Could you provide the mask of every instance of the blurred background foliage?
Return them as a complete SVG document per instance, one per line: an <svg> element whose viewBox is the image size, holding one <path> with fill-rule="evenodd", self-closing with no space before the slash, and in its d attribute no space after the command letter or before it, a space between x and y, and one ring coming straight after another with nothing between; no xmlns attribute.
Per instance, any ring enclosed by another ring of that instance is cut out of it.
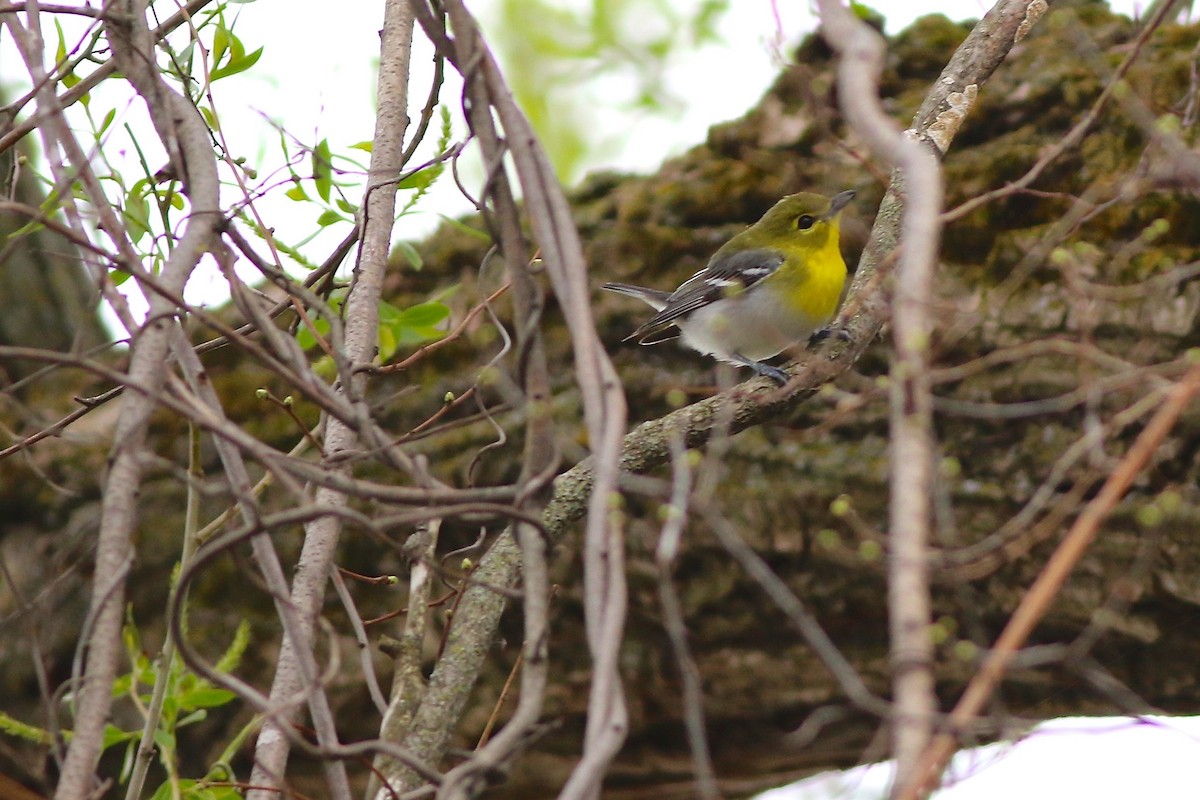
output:
<svg viewBox="0 0 1200 800"><path fill-rule="evenodd" d="M481 9L484 26L499 57L514 95L542 140L562 180L569 185L580 179L585 163L613 153L620 144L614 135L598 139L597 115L640 113L668 116L682 112L684 100L670 88L663 74L670 61L684 53L721 39L721 23L731 6L730 0L596 0L563 3L550 0L499 0Z"/></svg>

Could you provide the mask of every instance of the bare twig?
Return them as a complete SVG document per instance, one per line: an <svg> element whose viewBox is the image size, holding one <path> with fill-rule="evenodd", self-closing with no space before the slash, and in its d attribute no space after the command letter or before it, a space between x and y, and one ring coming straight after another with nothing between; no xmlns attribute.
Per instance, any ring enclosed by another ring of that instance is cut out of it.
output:
<svg viewBox="0 0 1200 800"><path fill-rule="evenodd" d="M691 753L698 795L706 800L714 800L719 797L706 729L703 705L702 678L688 643L688 636L681 603L673 582L673 571L687 517L692 478L689 452L676 445L672 466L672 490L666 518L661 530L655 556L658 573L658 591L664 617L664 623L681 675L683 713L688 742Z"/></svg>
<svg viewBox="0 0 1200 800"><path fill-rule="evenodd" d="M321 747L333 748L337 743L336 728L327 698L320 683L317 663L308 643L310 634L304 628L297 609L288 600L287 584L283 569L269 537L258 534L251 541L252 551L269 588L282 624L284 636L295 640L301 645L296 649L300 659L296 668L304 680L305 693L300 699L307 700ZM219 400L209 381L197 354L192 350L181 329L176 328L174 350L190 389L195 395L195 407L219 418L224 417ZM261 518L248 472L239 450L226 441L218 439L214 442L243 518L252 525ZM349 788L344 766L340 761L328 760L323 763L331 795L348 800ZM182 619L186 568L181 575L176 597L172 599L171 614ZM292 713L292 706L282 702L280 714ZM174 386L175 394L183 394L182 387ZM292 494L303 495L294 485ZM268 722L275 716L268 714ZM173 636L179 635L173 627Z"/></svg>
<svg viewBox="0 0 1200 800"><path fill-rule="evenodd" d="M103 64L57 98L55 106L65 109L85 97L105 79L111 76L118 68L114 59ZM39 112L22 121L0 137L0 153L9 149L27 135L40 127L52 117L52 113L47 109L39 108ZM157 41L172 31L189 21L194 14L210 4L214 0L191 0L160 25L153 29L152 36ZM110 13L123 13L109 5ZM25 4L27 10L35 4Z"/></svg>
<svg viewBox="0 0 1200 800"><path fill-rule="evenodd" d="M501 168L504 146L489 108L494 102L477 66L487 56L472 18L460 3L447 4L457 35L450 43L443 23L423 1L411 3L427 36L446 45L437 51L454 62L464 79L469 123L484 152L485 161L498 166L489 173L485 194L492 202L491 214L484 214L493 230L505 263L513 298L515 321L515 349L524 397L513 400L524 403L527 410L524 455L519 481L518 507L541 508L543 488L559 461L549 411L549 374L541 334L542 293L529 269L530 255L506 173ZM471 795L501 762L509 758L539 717L547 678L546 669L548 583L544 558L544 542L538 527L518 522L514 527L521 547L525 634L520 701L510 722L499 735L482 746L471 758L448 773L440 793L447 796ZM455 658L441 658L431 678L427 696L413 721L405 742L423 757L437 759L444 749L450 727L466 697L463 686L445 683L445 677L463 677ZM465 633L471 639L480 616L471 608L481 602L487 617L503 608L503 598L471 585L456 600L456 611L446 642ZM477 673L479 650L470 648L469 682Z"/></svg>
<svg viewBox="0 0 1200 800"><path fill-rule="evenodd" d="M455 34L454 39L424 2L415 2L422 26L441 51L447 54L466 80L472 123L490 166L488 189L497 203L498 224L508 226L504 151L492 128L490 105L499 118L524 191L526 206L551 282L570 329L590 441L600 465L598 489L590 505L585 562L585 602L589 640L595 666L584 758L566 791L569 795L590 796L599 789L599 776L624 738L625 711L615 664L624 618L624 578L620 548L606 500L616 485L616 459L624 426L624 401L614 372L596 336L592 321L582 251L565 199L527 121L516 107L472 19L460 2L447 3ZM489 767L507 760L526 739L539 712L545 676L544 598L533 608L529 603L546 592L540 553L543 543L533 532L516 525L525 574L526 634L521 700L511 722L469 761L449 774L442 793L457 797L486 776ZM440 675L477 675L478 662L450 664L444 659L432 677L428 706L432 714L415 720L415 734L439 749L465 698L459 686L445 686ZM457 622L454 631L473 638L493 627L500 608L483 594L467 592L461 616L472 620L470 629ZM500 562L516 555L511 546L513 532L506 532L488 555L500 575L515 575L517 564ZM537 364L538 353L520 343L522 326L530 324L517 307L518 352L523 362ZM498 237L507 258L520 233L505 234ZM548 397L526 391L533 411L540 410ZM519 297L523 290L514 280L514 293ZM417 749L432 758L438 751ZM468 649L474 660L477 644Z"/></svg>
<svg viewBox="0 0 1200 800"><path fill-rule="evenodd" d="M1101 525L1154 454L1200 388L1200 366L1196 366L1166 393L1161 405L1092 501L1085 507L1020 603L950 715L951 731L937 736L921 758L918 766L897 796L903 800L918 797L931 789L956 747L955 731L964 728L980 712L1007 669L1017 651L1027 639L1054 599L1076 564L1096 537Z"/></svg>
<svg viewBox="0 0 1200 800"><path fill-rule="evenodd" d="M891 391L889 612L894 696L893 749L899 776L906 776L930 736L936 700L933 693L932 646L928 630L931 614L926 550L931 526L932 414L928 356L930 325L925 305L931 297L932 274L939 241L939 217L942 189L937 159L915 138L906 138L884 111L878 96L878 79L883 66L884 46L880 36L834 0L820 3L825 36L841 55L838 72L839 96L850 125L865 139L872 150L896 168L892 185L908 190L892 314L895 351L891 369Z"/></svg>

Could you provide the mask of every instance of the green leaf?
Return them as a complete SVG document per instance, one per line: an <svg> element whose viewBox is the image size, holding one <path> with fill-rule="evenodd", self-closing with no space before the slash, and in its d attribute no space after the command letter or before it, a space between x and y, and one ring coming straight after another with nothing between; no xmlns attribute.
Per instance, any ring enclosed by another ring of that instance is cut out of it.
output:
<svg viewBox="0 0 1200 800"><path fill-rule="evenodd" d="M302 349L307 351L317 345L317 338L307 325L301 324L297 331L296 336L297 342ZM328 335L330 327L328 321L322 318L318 318L313 321L313 325L322 338Z"/></svg>
<svg viewBox="0 0 1200 800"><path fill-rule="evenodd" d="M309 199L302 186L298 184L295 184L285 192L285 196L295 201L301 202Z"/></svg>
<svg viewBox="0 0 1200 800"><path fill-rule="evenodd" d="M215 131L220 130L217 117L213 110L207 106L202 105L198 107L208 126Z"/></svg>
<svg viewBox="0 0 1200 800"><path fill-rule="evenodd" d="M105 726L102 742L102 749L107 749L112 746L132 740L140 738L141 734L140 731L123 731L110 723Z"/></svg>
<svg viewBox="0 0 1200 800"><path fill-rule="evenodd" d="M440 170L436 169L437 165L432 165L414 173L398 183L398 189L410 189L425 190L434 182L440 173Z"/></svg>
<svg viewBox="0 0 1200 800"><path fill-rule="evenodd" d="M350 149L357 149L369 153L373 152L373 142L369 140L366 140L350 145Z"/></svg>
<svg viewBox="0 0 1200 800"><path fill-rule="evenodd" d="M46 225L36 220L32 220L11 233L4 237L9 240L17 238L44 229Z"/></svg>
<svg viewBox="0 0 1200 800"><path fill-rule="evenodd" d="M273 233L269 233L254 219L244 212L238 214L238 219L244 224L257 236L266 241L268 236L277 250L291 258L300 266L309 270L315 270L319 265L311 261L299 250L299 246L295 246L279 239Z"/></svg>
<svg viewBox="0 0 1200 800"><path fill-rule="evenodd" d="M311 371L320 378L326 381L330 381L337 377L337 369L336 364L330 356L323 355L311 365Z"/></svg>
<svg viewBox="0 0 1200 800"><path fill-rule="evenodd" d="M130 693L133 682L133 675L129 673L116 677L113 682L111 691L114 699L122 697Z"/></svg>
<svg viewBox="0 0 1200 800"><path fill-rule="evenodd" d="M207 787L197 783L194 787L186 789L182 794L183 800L241 800L243 795L233 788L225 786L215 787Z"/></svg>
<svg viewBox="0 0 1200 800"><path fill-rule="evenodd" d="M200 688L187 693L180 698L180 709L187 711L198 709L219 707L227 704L236 698L236 694L227 690L215 688Z"/></svg>
<svg viewBox="0 0 1200 800"><path fill-rule="evenodd" d="M199 709L188 714L179 720L176 725L178 727L182 727L200 722L207 718L207 710L203 709Z"/></svg>
<svg viewBox="0 0 1200 800"><path fill-rule="evenodd" d="M403 216L410 212L424 196L432 185L444 172L446 163L444 159L436 162L406 179L401 184L401 188L407 188L415 190L412 196L407 199L397 216ZM448 149L452 133L452 122L448 107L441 106L441 126L437 148L438 153L445 153Z"/></svg>
<svg viewBox="0 0 1200 800"><path fill-rule="evenodd" d="M221 800L221 798L239 798L242 796L228 787L210 788L200 782L188 780L180 782L182 800Z"/></svg>
<svg viewBox="0 0 1200 800"><path fill-rule="evenodd" d="M197 795L194 800L242 800L243 795L234 788L222 786L205 789L203 795ZM192 795L185 795L185 800L193 800Z"/></svg>
<svg viewBox="0 0 1200 800"><path fill-rule="evenodd" d="M456 229L489 244L493 241L490 234L485 231L475 228L459 220L440 213L439 215L442 219Z"/></svg>
<svg viewBox="0 0 1200 800"><path fill-rule="evenodd" d="M104 132L108 129L115 118L116 111L115 108L109 110L102 121L96 133L96 141L100 140Z"/></svg>
<svg viewBox="0 0 1200 800"><path fill-rule="evenodd" d="M186 45L183 46L171 60L170 74L182 80L190 80L191 78L196 43L194 39L189 39Z"/></svg>
<svg viewBox="0 0 1200 800"><path fill-rule="evenodd" d="M210 83L225 77L243 72L254 66L262 55L264 48L260 47L248 54L241 53L241 42L235 39L238 45L228 63L215 69L210 72Z"/></svg>
<svg viewBox="0 0 1200 800"><path fill-rule="evenodd" d="M153 738L156 745L162 752L171 753L175 752L176 746L176 735L171 731L165 730L161 727L154 731Z"/></svg>
<svg viewBox="0 0 1200 800"><path fill-rule="evenodd" d="M55 62L59 64L63 63L66 59L65 35L60 20L56 17L54 22L57 33L58 39L55 55Z"/></svg>
<svg viewBox="0 0 1200 800"><path fill-rule="evenodd" d="M356 215L358 211L358 206L340 197L335 199L335 205L344 212L349 215L352 216Z"/></svg>
<svg viewBox="0 0 1200 800"><path fill-rule="evenodd" d="M874 8L864 3L858 2L855 0L851 0L850 5L850 10L855 16L864 21L877 21L881 23L886 19L883 14Z"/></svg>
<svg viewBox="0 0 1200 800"><path fill-rule="evenodd" d="M401 312L397 321L401 324L413 327L433 326L449 317L450 311L447 306L439 302L427 302L409 308Z"/></svg>
<svg viewBox="0 0 1200 800"><path fill-rule="evenodd" d="M409 345L416 345L443 337L446 333L435 326L444 321L449 315L450 309L440 302L432 301L416 305L402 310L382 300L378 305L380 322L379 337L379 352L381 360L386 363L400 346Z"/></svg>
<svg viewBox="0 0 1200 800"><path fill-rule="evenodd" d="M395 323L402 316L403 310L381 299L378 303L378 309L377 311L379 319L381 325L390 325Z"/></svg>
<svg viewBox="0 0 1200 800"><path fill-rule="evenodd" d="M58 37L58 41L55 56L56 69L65 65L67 58L67 54L65 42L65 36L60 22L56 17L55 22ZM60 79L62 84L69 89L80 82L80 78L72 72L65 73Z"/></svg>
<svg viewBox="0 0 1200 800"><path fill-rule="evenodd" d="M403 254L415 271L420 271L423 266L423 261L415 247L410 243L405 241L401 241L396 243L396 248Z"/></svg>
<svg viewBox="0 0 1200 800"><path fill-rule="evenodd" d="M348 220L336 211L331 210L327 210L321 213L317 220L317 225L321 227L326 227L335 223Z"/></svg>
<svg viewBox="0 0 1200 800"><path fill-rule="evenodd" d="M144 196L130 194L122 211L131 240L136 244L150 232L150 204Z"/></svg>
<svg viewBox="0 0 1200 800"><path fill-rule="evenodd" d="M427 327L405 327L400 331L403 335L397 346L413 346L423 344L430 341L434 341L445 336L446 332L437 328Z"/></svg>
<svg viewBox="0 0 1200 800"><path fill-rule="evenodd" d="M211 57L213 65L219 65L224 57L229 47L230 41L230 33L223 20L218 18L217 27L214 35L211 53Z"/></svg>
<svg viewBox="0 0 1200 800"><path fill-rule="evenodd" d="M384 325L380 325L378 332L378 353L381 363L388 363L392 358L397 348L398 344L394 329L390 326Z"/></svg>
<svg viewBox="0 0 1200 800"><path fill-rule="evenodd" d="M330 149L326 138L317 144L312 153L312 160L313 179L319 196L325 201L329 202L332 185L332 166Z"/></svg>
<svg viewBox="0 0 1200 800"><path fill-rule="evenodd" d="M216 665L216 669L222 672L230 672L237 668L250 642L250 623L243 618L235 631L233 640Z"/></svg>
<svg viewBox="0 0 1200 800"><path fill-rule="evenodd" d="M129 657L132 662L136 662L143 652L140 635L135 623L132 612L132 606L130 603L126 608L125 622L122 628L122 639Z"/></svg>

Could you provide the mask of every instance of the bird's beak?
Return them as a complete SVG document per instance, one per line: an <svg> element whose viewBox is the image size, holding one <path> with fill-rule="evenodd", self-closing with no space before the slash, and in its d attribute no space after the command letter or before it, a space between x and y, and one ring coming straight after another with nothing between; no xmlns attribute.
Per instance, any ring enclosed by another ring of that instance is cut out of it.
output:
<svg viewBox="0 0 1200 800"><path fill-rule="evenodd" d="M848 190L835 195L831 200L831 205L830 210L826 216L827 218L831 218L836 215L856 197L856 190Z"/></svg>

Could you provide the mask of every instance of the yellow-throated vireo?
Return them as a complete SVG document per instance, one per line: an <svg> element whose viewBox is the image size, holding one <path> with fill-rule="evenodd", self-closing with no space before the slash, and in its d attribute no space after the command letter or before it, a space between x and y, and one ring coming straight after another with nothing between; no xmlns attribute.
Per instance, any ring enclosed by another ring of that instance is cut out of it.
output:
<svg viewBox="0 0 1200 800"><path fill-rule="evenodd" d="M786 372L762 362L809 336L821 336L837 310L847 270L839 248L839 212L856 196L851 189L829 198L811 192L785 196L756 223L723 245L700 270L671 293L622 283L605 283L603 288L641 299L659 312L627 337L647 346L681 336L684 344L716 359L751 368L783 385L787 379Z"/></svg>

